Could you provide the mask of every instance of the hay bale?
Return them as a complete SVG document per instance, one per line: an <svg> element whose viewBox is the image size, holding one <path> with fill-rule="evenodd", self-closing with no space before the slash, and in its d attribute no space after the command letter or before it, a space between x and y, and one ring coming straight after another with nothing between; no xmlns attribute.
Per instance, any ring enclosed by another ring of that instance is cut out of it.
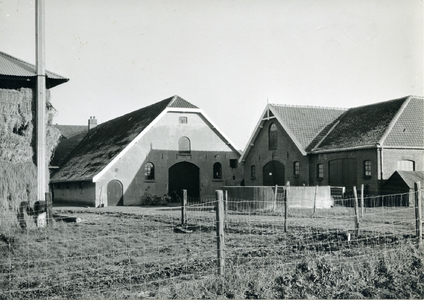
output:
<svg viewBox="0 0 424 300"><path fill-rule="evenodd" d="M36 151L35 112L35 91L28 88L23 88L19 90L0 89L0 228L5 227L3 222L18 224L17 216L21 202L26 201L32 207L37 199L37 174L36 159L35 155ZM51 125L55 111L49 100L51 94L47 91L46 120L46 171L49 164L54 150L58 143L60 132ZM47 180L46 190L48 190L49 174L46 172Z"/></svg>

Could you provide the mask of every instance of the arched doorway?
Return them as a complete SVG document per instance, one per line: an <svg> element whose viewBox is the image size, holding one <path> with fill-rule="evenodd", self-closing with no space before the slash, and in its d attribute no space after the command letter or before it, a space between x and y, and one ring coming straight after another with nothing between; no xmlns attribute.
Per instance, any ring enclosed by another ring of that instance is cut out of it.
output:
<svg viewBox="0 0 424 300"><path fill-rule="evenodd" d="M107 188L107 205L110 206L122 206L123 204L123 186L121 182L117 180L112 180L108 183Z"/></svg>
<svg viewBox="0 0 424 300"><path fill-rule="evenodd" d="M181 162L175 164L169 168L169 185L168 191L170 196L172 197L173 201L177 201L182 198L182 190L185 189L187 190L187 197L200 198L200 172L199 167L191 163L187 162Z"/></svg>
<svg viewBox="0 0 424 300"><path fill-rule="evenodd" d="M285 185L285 166L280 162L276 160L270 160L263 168L263 185L266 186Z"/></svg>

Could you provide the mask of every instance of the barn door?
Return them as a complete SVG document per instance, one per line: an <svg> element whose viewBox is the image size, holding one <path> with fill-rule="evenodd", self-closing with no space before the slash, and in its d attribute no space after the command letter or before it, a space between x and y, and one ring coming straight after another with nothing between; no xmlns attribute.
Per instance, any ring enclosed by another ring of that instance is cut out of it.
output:
<svg viewBox="0 0 424 300"><path fill-rule="evenodd" d="M181 162L176 164L175 164L169 168L169 195L172 197L173 201L177 201L182 198L182 190L185 189L187 190L187 197L200 198L200 173L199 168L195 165L191 163L185 162Z"/></svg>
<svg viewBox="0 0 424 300"><path fill-rule="evenodd" d="M107 188L107 202L108 206L122 206L123 204L123 187L121 182L117 180L113 180L108 183Z"/></svg>
<svg viewBox="0 0 424 300"><path fill-rule="evenodd" d="M281 162L274 160L273 160L269 162L263 167L263 185L266 186L285 185L285 167Z"/></svg>
<svg viewBox="0 0 424 300"><path fill-rule="evenodd" d="M341 159L333 160L329 162L329 182L331 186L344 186L349 189L350 189L357 184L357 178L356 159L345 158Z"/></svg>

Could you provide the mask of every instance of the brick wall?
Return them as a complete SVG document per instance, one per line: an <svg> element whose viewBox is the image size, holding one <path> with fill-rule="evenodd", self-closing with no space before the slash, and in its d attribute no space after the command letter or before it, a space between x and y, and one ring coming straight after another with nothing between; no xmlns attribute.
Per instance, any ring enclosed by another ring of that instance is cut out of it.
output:
<svg viewBox="0 0 424 300"><path fill-rule="evenodd" d="M276 119L272 119L264 122L255 140L253 141L254 145L250 150L244 162L244 177L246 186L263 186L263 168L265 164L272 160L276 160L282 163L285 167L285 181L290 181L290 184L294 186L299 186L304 184L308 184L309 176L308 158L302 154L286 132ZM277 146L276 150L269 150L268 143L268 134L269 126L273 123L277 124ZM293 167L295 161L299 161L299 165L300 169L299 176L294 176L294 171ZM256 174L255 179L251 179L251 165L255 165L256 169Z"/></svg>

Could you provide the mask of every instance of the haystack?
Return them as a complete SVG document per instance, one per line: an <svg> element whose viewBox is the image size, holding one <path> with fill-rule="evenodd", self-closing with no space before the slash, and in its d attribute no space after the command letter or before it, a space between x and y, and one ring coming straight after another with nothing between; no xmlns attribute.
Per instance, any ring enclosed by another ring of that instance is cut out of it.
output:
<svg viewBox="0 0 424 300"><path fill-rule="evenodd" d="M37 200L37 178L36 155L36 136L35 127L36 117L35 110L36 106L35 99L35 90L28 88L21 88L20 90L0 89L0 228L10 227L18 224L17 215L21 203L25 201L32 207ZM47 91L46 120L46 170L48 170L48 166L53 152L59 140L60 132L51 125L53 116L55 111L49 101L50 97L49 91ZM49 175L47 171L46 180L47 186L49 181Z"/></svg>

